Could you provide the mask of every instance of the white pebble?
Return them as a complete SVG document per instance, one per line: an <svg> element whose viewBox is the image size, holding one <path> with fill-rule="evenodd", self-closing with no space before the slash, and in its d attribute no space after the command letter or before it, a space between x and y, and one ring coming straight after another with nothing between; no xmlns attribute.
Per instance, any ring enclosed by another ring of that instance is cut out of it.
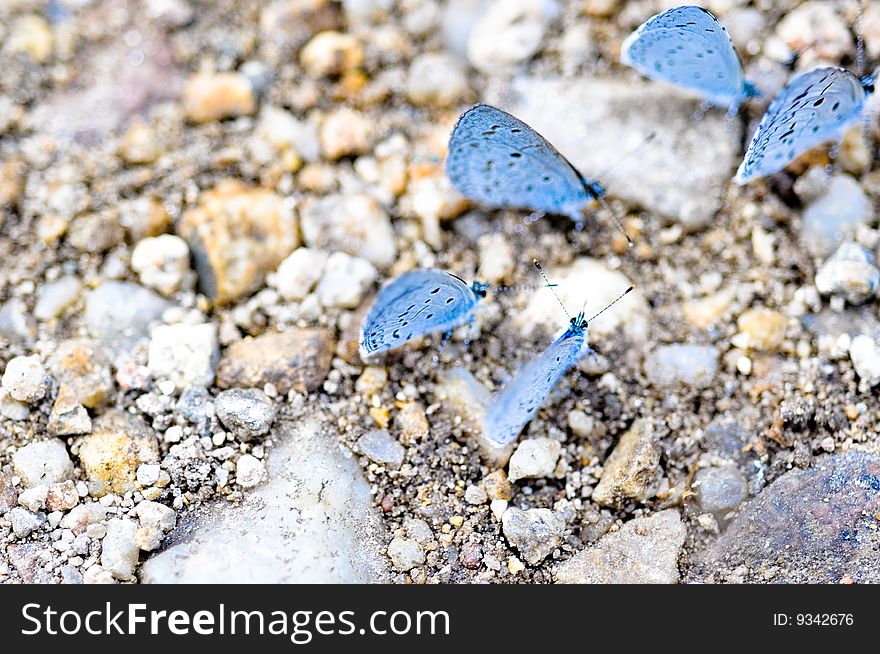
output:
<svg viewBox="0 0 880 654"><path fill-rule="evenodd" d="M321 278L328 258L327 253L313 248L300 247L283 260L274 274L269 276L269 283L278 290L282 297L288 301L302 301L314 287Z"/></svg>
<svg viewBox="0 0 880 654"><path fill-rule="evenodd" d="M318 286L316 293L322 304L327 307L356 308L360 303L366 291L376 279L377 271L369 261L348 255L342 252L335 252L328 258L324 274Z"/></svg>
<svg viewBox="0 0 880 654"><path fill-rule="evenodd" d="M537 438L522 441L510 458L508 478L511 482L525 478L540 478L552 475L561 452L561 446L559 442L546 438Z"/></svg>
<svg viewBox="0 0 880 654"><path fill-rule="evenodd" d="M2 386L15 400L28 403L34 403L42 399L48 390L49 378L38 356L16 356L7 363L2 379Z"/></svg>
<svg viewBox="0 0 880 654"><path fill-rule="evenodd" d="M150 237L140 240L132 251L130 264L133 270L137 273L142 284L154 289L167 296L172 294L181 288L189 270L190 252L186 241L176 235L165 234L155 237Z"/></svg>
<svg viewBox="0 0 880 654"><path fill-rule="evenodd" d="M238 484L245 488L250 488L256 486L264 481L267 477L267 473L264 464L257 458L249 454L244 454L238 460L236 464L236 476Z"/></svg>

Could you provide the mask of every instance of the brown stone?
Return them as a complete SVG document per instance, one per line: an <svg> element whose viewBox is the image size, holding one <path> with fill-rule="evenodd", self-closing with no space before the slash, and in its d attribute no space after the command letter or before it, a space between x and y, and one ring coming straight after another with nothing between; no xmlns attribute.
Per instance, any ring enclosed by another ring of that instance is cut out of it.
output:
<svg viewBox="0 0 880 654"><path fill-rule="evenodd" d="M217 370L217 385L222 388L239 387L254 387L261 388L268 383L272 383L280 393L287 393L292 389L301 393L311 392L321 386L330 368L334 344L328 331L323 329L300 329L277 333L270 333L236 342L224 351Z"/></svg>
<svg viewBox="0 0 880 654"><path fill-rule="evenodd" d="M72 387L67 384L62 384L59 388L48 422L47 428L50 433L57 435L72 435L88 433L91 429L91 420L84 406L78 402L78 398Z"/></svg>
<svg viewBox="0 0 880 654"><path fill-rule="evenodd" d="M187 80L181 98L184 113L188 121L195 123L205 123L255 113L257 106L256 96L250 80L240 73L220 73L218 74L196 74Z"/></svg>
<svg viewBox="0 0 880 654"><path fill-rule="evenodd" d="M618 506L626 500L644 500L648 495L651 484L655 481L659 462L659 452L654 442L653 426L648 420L642 419L636 421L622 437L604 464L602 475L592 495L592 499L598 504L606 506Z"/></svg>
<svg viewBox="0 0 880 654"><path fill-rule="evenodd" d="M49 485L46 500L46 508L50 511L64 511L74 508L79 502L79 496L73 481L66 481Z"/></svg>
<svg viewBox="0 0 880 654"><path fill-rule="evenodd" d="M199 277L200 290L218 303L227 303L255 291L261 287L268 273L274 271L283 259L299 245L299 234L293 210L280 195L266 189L251 187L234 180L226 180L201 195L199 206L185 213L179 232L189 243Z"/></svg>
<svg viewBox="0 0 880 654"><path fill-rule="evenodd" d="M109 361L101 348L94 341L75 339L62 342L47 363L52 375L61 386L67 385L69 391L79 404L91 408L99 406L112 391L114 387Z"/></svg>

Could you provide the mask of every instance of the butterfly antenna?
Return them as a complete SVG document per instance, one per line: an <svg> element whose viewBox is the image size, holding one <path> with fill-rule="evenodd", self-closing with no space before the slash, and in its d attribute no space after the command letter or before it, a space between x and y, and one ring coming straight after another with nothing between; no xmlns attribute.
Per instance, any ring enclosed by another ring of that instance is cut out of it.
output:
<svg viewBox="0 0 880 654"><path fill-rule="evenodd" d="M610 205L602 196L595 197L600 205L607 211L616 227L625 238L629 248L633 247L634 243L624 229L620 221Z"/></svg>
<svg viewBox="0 0 880 654"><path fill-rule="evenodd" d="M858 77L861 80L865 74L864 47L863 23L864 7L864 0L860 0L857 4L856 29L857 43L857 65Z"/></svg>
<svg viewBox="0 0 880 654"><path fill-rule="evenodd" d="M549 283L542 285L526 285L504 286L497 286L492 288L494 293L503 293L519 291L536 291L545 288L552 288L560 286L554 283Z"/></svg>
<svg viewBox="0 0 880 654"><path fill-rule="evenodd" d="M622 293L615 299L599 311L586 321L587 325L590 323L600 315L609 309L634 289L634 286L630 286Z"/></svg>
<svg viewBox="0 0 880 654"><path fill-rule="evenodd" d="M640 142L628 151L624 152L616 162L604 171L598 179L603 179L610 176L621 164L624 160L636 154L656 137L658 132L652 131Z"/></svg>
<svg viewBox="0 0 880 654"><path fill-rule="evenodd" d="M542 277L545 281L548 288L550 288L554 296L557 300L560 305L568 318L571 319L571 316L562 302L560 298L554 289L556 285L551 283L537 259L533 259L533 263L536 268Z"/></svg>

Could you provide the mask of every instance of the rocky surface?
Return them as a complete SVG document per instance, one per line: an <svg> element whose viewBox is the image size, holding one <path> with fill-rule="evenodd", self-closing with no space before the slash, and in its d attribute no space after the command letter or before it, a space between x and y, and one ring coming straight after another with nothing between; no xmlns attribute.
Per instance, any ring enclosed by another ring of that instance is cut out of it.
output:
<svg viewBox="0 0 880 654"><path fill-rule="evenodd" d="M627 34L663 4L556 0L409 0L398 2L274 0L266 3L109 0L0 2L0 441L0 582L91 583L186 580L335 581L443 583L876 581L875 490L880 373L880 321L877 317L880 177L875 169L877 119L848 131L838 149L816 148L776 176L739 188L729 180L768 101L792 74L820 61L852 68L856 58L852 2L712 3L764 96L744 104L735 118L620 65L618 48ZM493 102L531 123L580 169L607 188L606 203L588 210L582 232L569 219L472 205L454 190L442 169L449 132L459 114L475 101ZM472 321L441 347L438 334L366 362L358 354L358 327L383 283L423 266L494 284ZM565 375L515 443L500 449L486 442L479 423L492 394L568 324L568 314L596 312L633 283L635 290L589 325L590 351ZM880 52L877 12L870 6L863 25L869 67ZM536 274L531 260L540 260L565 308ZM613 225L612 212L632 239L632 249Z"/></svg>

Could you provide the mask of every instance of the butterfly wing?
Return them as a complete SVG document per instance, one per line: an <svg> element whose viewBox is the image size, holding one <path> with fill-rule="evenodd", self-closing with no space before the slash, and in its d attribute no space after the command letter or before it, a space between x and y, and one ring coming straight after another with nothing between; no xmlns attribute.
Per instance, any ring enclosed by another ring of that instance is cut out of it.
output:
<svg viewBox="0 0 880 654"><path fill-rule="evenodd" d="M533 417L542 403L561 377L579 358L585 338L584 330L573 328L551 344L547 349L521 369L509 384L500 391L488 408L484 420L484 434L491 441L499 446L503 446L513 441L524 427Z"/></svg>
<svg viewBox="0 0 880 654"><path fill-rule="evenodd" d="M587 189L590 184L548 141L526 124L507 113L490 105L480 104L467 111L460 117L451 134L445 171L454 185L464 196L487 206L519 208L571 216L576 221L581 221L579 211L594 195Z"/></svg>
<svg viewBox="0 0 880 654"><path fill-rule="evenodd" d="M427 269L409 272L400 276L382 289L362 325L360 344L362 354L366 356L400 346L412 339L432 332L451 329L465 323L471 318L478 300L471 288L462 279L440 270Z"/></svg>
<svg viewBox="0 0 880 654"><path fill-rule="evenodd" d="M673 8L654 16L629 35L622 45L621 58L622 62L635 68L649 78L694 90L714 103L725 106L737 103L744 97L744 80L741 63L726 29L710 12L699 7L684 6Z"/></svg>
<svg viewBox="0 0 880 654"><path fill-rule="evenodd" d="M844 128L861 114L867 98L859 80L850 72L840 68L822 67L802 74L793 79L772 102L754 134L735 178L739 184L780 171L802 153L824 142L839 138Z"/></svg>

